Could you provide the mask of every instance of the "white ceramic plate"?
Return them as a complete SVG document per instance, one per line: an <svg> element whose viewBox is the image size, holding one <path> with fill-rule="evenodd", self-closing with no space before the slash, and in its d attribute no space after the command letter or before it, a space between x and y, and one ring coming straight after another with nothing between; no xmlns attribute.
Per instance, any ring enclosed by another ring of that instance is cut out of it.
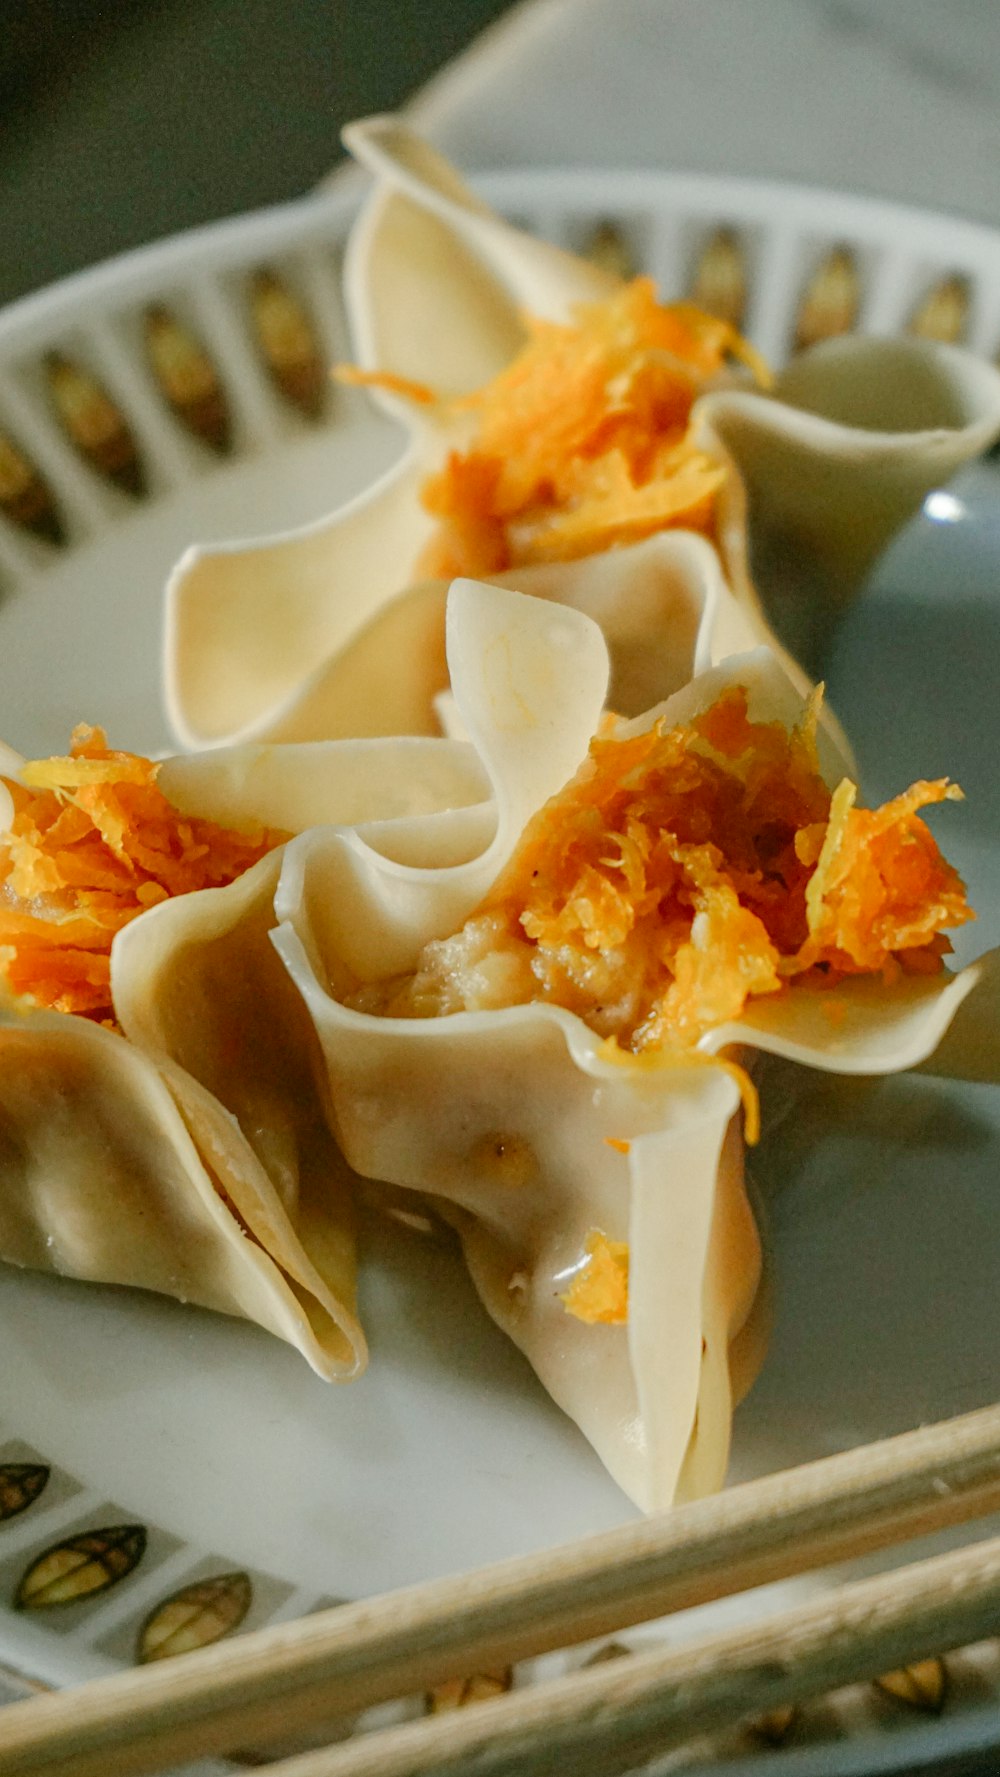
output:
<svg viewBox="0 0 1000 1777"><path fill-rule="evenodd" d="M547 1545L622 1521L630 1508L479 1307L450 1247L372 1225L365 1241L362 1305L372 1344L372 1369L356 1388L321 1384L291 1351L255 1329L134 1292L87 1288L0 1268L0 1582L0 1666L55 1685L132 1662L145 1621L181 1589L203 1582L236 1628L294 1616L320 1605ZM267 532L321 514L390 463L400 441L357 393L326 388L322 364L347 354L337 275L350 205L335 194L186 236L74 279L0 316L0 441L0 558L0 733L28 754L62 750L76 720L102 721L118 744L151 751L168 745L157 685L160 599L166 571L187 542ZM764 1377L737 1416L734 1478L759 1473L972 1407L998 1397L1000 1105L991 1091L911 1078L880 1083L816 1082L803 1112L771 1129L754 1165L769 1195L777 1274L777 1326ZM1000 342L1000 238L973 225L790 188L692 177L518 174L483 183L501 209L558 240L641 263L673 294L711 275L773 360L808 326L854 324L889 333L913 323L992 353ZM879 795L937 771L962 776L971 800L945 814L947 843L987 911L975 947L1000 939L1000 849L994 756L1000 734L991 669L1000 627L1000 506L991 469L977 469L896 547L840 636L830 686ZM702 1768L859 1775L997 1748L1000 1659L994 1645L951 1658L942 1714L931 1671L912 1705L866 1686L814 1705L794 1723L779 1753L746 1730L697 1751ZM67 1539L110 1529L105 1560L123 1571L117 1583L58 1609L14 1610L17 1587L32 1562ZM823 1574L654 1627L657 1638L746 1618L828 1585ZM182 399L172 407L150 361L148 307ZM272 364L260 342L271 318Z"/></svg>

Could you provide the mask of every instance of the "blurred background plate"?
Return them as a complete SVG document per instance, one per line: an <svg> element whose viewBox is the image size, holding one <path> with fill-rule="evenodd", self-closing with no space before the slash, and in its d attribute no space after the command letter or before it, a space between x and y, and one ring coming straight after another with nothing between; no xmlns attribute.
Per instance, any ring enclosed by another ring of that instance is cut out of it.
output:
<svg viewBox="0 0 1000 1777"><path fill-rule="evenodd" d="M325 1388L288 1349L251 1328L138 1294L86 1288L4 1270L0 1280L0 1661L45 1683L67 1683L148 1655L181 1618L194 1641L603 1528L628 1515L627 1504L476 1303L451 1249L389 1227L367 1229L363 1310L372 1334L373 1369L357 1390ZM113 743L152 751L169 744L159 699L160 600L165 573L188 542L255 534L316 517L366 484L395 457L401 440L359 393L331 386L326 367L349 353L338 281L352 198L335 192L170 241L74 278L0 315L0 733L28 754L62 750L76 720L106 723ZM734 1475L762 1472L982 1404L997 1397L1000 1111L992 1088L947 1086L926 1076L877 1083L813 1081L794 1100L782 1076L755 1168L768 1194L777 1273L776 1334L762 1379L737 1418ZM481 190L515 221L729 315L774 362L815 340L853 329L957 339L992 357L1000 343L1000 238L975 224L789 186L698 176L531 172L481 180ZM971 799L937 824L986 912L973 947L1000 936L994 682L1000 516L992 469L980 466L930 501L846 621L830 665L831 694L856 743L873 795L943 770L962 778ZM704 1768L867 1774L977 1756L994 1772L1000 1743L1000 1658L993 1644L698 1749ZM75 1603L15 1610L33 1564L47 1556L85 1572ZM709 1608L698 1621L738 1621L830 1584L823 1575ZM672 1638L691 1632L688 1616L648 1631Z"/></svg>

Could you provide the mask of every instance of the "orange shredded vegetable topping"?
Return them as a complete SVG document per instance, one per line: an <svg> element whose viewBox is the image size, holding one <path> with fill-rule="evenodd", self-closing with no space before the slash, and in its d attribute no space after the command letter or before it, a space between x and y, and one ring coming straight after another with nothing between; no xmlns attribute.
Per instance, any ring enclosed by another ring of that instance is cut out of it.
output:
<svg viewBox="0 0 1000 1777"><path fill-rule="evenodd" d="M588 1234L585 1247L586 1258L560 1299L567 1312L587 1324L621 1325L628 1321L629 1248L627 1243L612 1241L600 1230L594 1229Z"/></svg>
<svg viewBox="0 0 1000 1777"><path fill-rule="evenodd" d="M511 860L480 909L455 937L427 945L415 976L394 985L382 1008L396 1015L431 1016L468 1007L546 1001L574 1012L606 1039L608 1058L654 1066L707 1059L691 1048L708 1029L739 1018L750 998L785 991L797 978L827 985L861 972L892 981L902 972L937 972L950 945L942 930L973 919L961 880L943 858L918 809L961 794L945 780L920 783L874 812L855 807L855 788L846 778L832 797L818 770L815 739L820 693L816 694L797 729L750 720L745 690L735 686L689 724L620 738L596 737L576 778L531 819ZM756 1115L751 1092L744 1091L750 1140Z"/></svg>
<svg viewBox="0 0 1000 1777"><path fill-rule="evenodd" d="M433 391L427 385L391 372L366 371L352 364L339 364L334 367L334 379L347 386L379 388L407 399L418 405L434 405L437 399Z"/></svg>
<svg viewBox="0 0 1000 1777"><path fill-rule="evenodd" d="M503 913L510 935L532 946L531 969L541 995L568 1007L636 1050L694 1043L710 1027L739 1017L750 997L779 991L785 982L808 973L830 981L861 972L896 976L900 969L937 971L948 944L941 930L972 919L961 880L943 858L918 809L961 793L945 781L921 782L877 811L858 809L848 779L831 797L819 772L815 750L816 702L791 734L781 724L751 722L744 690L737 686L689 725L665 731L662 724L632 739L594 739L588 759L572 783L535 816L486 907Z"/></svg>
<svg viewBox="0 0 1000 1777"><path fill-rule="evenodd" d="M25 764L21 782L6 780L16 810L8 833L0 835L0 980L9 992L35 1005L113 1023L110 983L110 951L115 934L143 911L172 896L230 883L287 836L262 829L249 833L233 832L206 820L181 816L156 785L157 765L142 756L110 750L102 730L81 726L74 731L69 756Z"/></svg>
<svg viewBox="0 0 1000 1777"><path fill-rule="evenodd" d="M671 525L712 533L715 498L725 476L724 466L694 445L689 426L692 404L735 355L749 363L761 382L769 380L766 368L731 326L686 304L659 304L652 279L639 277L602 302L580 305L571 324L528 320L529 342L498 377L457 406L471 413L478 430L470 449L452 451L441 470L423 484L422 502L440 523L418 567L426 574L483 576L530 563L572 559L639 540Z"/></svg>
<svg viewBox="0 0 1000 1777"><path fill-rule="evenodd" d="M917 810L961 793L945 781L919 783L875 812L855 808L856 789L846 778L831 798L819 772L815 750L816 701L797 730L749 720L746 693L737 686L689 725L665 731L662 724L632 739L594 739L588 759L572 783L535 816L486 907L503 913L510 935L532 946L531 968L540 993L599 1025L634 1050L695 1043L707 1028L738 1017L748 1001L806 973L830 981L861 972L895 977L902 969L936 972L949 945L941 930L972 919L963 887Z"/></svg>

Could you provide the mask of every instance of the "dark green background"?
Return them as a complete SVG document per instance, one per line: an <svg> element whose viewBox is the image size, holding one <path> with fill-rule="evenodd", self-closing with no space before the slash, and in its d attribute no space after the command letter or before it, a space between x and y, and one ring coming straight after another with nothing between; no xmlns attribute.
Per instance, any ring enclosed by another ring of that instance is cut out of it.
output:
<svg viewBox="0 0 1000 1777"><path fill-rule="evenodd" d="M339 127L351 117L399 105L508 6L504 0L226 0L0 0L0 303L120 250L199 222L298 195L322 178L339 158Z"/></svg>

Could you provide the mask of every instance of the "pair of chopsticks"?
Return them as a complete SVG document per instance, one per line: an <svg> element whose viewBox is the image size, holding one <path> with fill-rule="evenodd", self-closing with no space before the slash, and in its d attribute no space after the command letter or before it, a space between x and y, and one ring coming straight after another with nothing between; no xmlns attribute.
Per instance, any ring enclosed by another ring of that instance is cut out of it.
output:
<svg viewBox="0 0 1000 1777"><path fill-rule="evenodd" d="M124 1777L287 1735L462 1675L495 1667L971 1520L1000 1507L1000 1409L1000 1405L788 1471L564 1547L316 1614L154 1666L7 1706L0 1713L0 1777ZM809 1602L739 1628L600 1665L466 1709L374 1732L269 1765L270 1777L533 1777L567 1768L612 1777L697 1735L1000 1633L1000 1536L834 1589Z"/></svg>

